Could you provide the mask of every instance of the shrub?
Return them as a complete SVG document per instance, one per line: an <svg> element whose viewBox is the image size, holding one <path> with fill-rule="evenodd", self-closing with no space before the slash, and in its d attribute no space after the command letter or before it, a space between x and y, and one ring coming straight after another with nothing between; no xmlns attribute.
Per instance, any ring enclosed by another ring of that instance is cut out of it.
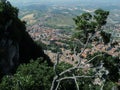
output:
<svg viewBox="0 0 120 90"><path fill-rule="evenodd" d="M39 59L35 61L31 60L32 61L28 64L24 64L19 66L15 75L14 73L14 76L5 76L2 80L1 84L0 85L0 90L22 90L20 89L25 90L49 90L50 87L52 82L53 75L54 75L52 67L48 66L46 62L41 64L40 63L40 59Z"/></svg>
<svg viewBox="0 0 120 90"><path fill-rule="evenodd" d="M18 68L16 72L17 73L12 76L5 76L3 77L1 82L0 85L0 90L50 90L50 89L54 75L53 67L49 66L47 63L47 62L42 63L40 62L42 58L40 58L35 61L31 60L30 63L26 64L21 64ZM62 63L59 64L57 68L58 69L58 73L59 73L64 70L72 66L68 64L62 62ZM69 87L68 83L66 83L66 80L65 82L66 84L62 87L66 87L67 84L67 87L67 88ZM73 85L71 83L71 82L69 84ZM62 90L61 88L60 90Z"/></svg>

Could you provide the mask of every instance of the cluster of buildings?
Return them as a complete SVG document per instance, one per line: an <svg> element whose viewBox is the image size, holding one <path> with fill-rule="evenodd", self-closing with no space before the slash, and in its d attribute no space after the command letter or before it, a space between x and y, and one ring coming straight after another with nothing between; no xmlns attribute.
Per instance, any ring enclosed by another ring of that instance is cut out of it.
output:
<svg viewBox="0 0 120 90"><path fill-rule="evenodd" d="M43 43L48 45L52 43L61 44L63 43L59 42L61 40L68 40L66 39L71 37L70 36L69 34L66 35L65 33L58 29L54 29L42 26L38 25L40 24L36 25L36 24L32 26L28 26L27 29L27 31L33 39L33 40L37 41L41 41Z"/></svg>
<svg viewBox="0 0 120 90"><path fill-rule="evenodd" d="M36 24L32 26L28 26L27 29L28 32L35 41L41 40L40 41L43 43L47 45L50 45L52 43L56 43L56 45L60 45L62 46L66 43L59 42L62 40L64 41L71 37L69 34L65 34L64 32L60 32L62 31L58 29L53 29L46 27L38 25L40 24L36 25ZM94 53L99 51L108 53L109 54L113 56L118 56L120 55L120 51L117 50L120 48L120 47L119 45L114 46L116 47L110 47L109 45L105 45L102 43L93 42L92 44L92 48L86 48L82 54L82 59L83 57L85 61L85 57L86 58L88 54L94 54ZM75 64L77 62L77 58L74 52L73 54L73 51L69 50L67 50L67 49L63 47L61 48L60 48L62 52L61 54L60 52L59 58L60 56L60 61L64 61L69 63L71 64ZM56 53L53 52L49 50L45 50L45 52L51 59L51 60L55 61L56 59ZM119 31L118 28L116 31L120 32Z"/></svg>

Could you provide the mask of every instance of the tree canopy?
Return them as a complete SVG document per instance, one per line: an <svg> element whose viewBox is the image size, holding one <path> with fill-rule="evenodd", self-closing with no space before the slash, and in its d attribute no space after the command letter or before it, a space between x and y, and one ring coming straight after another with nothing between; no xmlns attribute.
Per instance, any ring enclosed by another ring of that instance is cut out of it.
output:
<svg viewBox="0 0 120 90"><path fill-rule="evenodd" d="M102 32L107 33L103 31L102 28L105 24L106 24L109 13L109 11L107 11L100 9L98 9L94 11L94 14L88 13L89 12L85 13L81 14L82 15L75 17L77 18L73 18L73 19L75 22L76 26L76 30L80 31L78 32L76 32L78 37L75 38L79 38L84 44L86 42L89 35L90 34L92 34L92 37L95 33L96 32ZM105 43L108 43L109 40L107 39L110 39L110 36L106 34L102 35L104 34L100 34L104 37L101 38L103 38ZM105 36L106 37L109 36L106 40Z"/></svg>

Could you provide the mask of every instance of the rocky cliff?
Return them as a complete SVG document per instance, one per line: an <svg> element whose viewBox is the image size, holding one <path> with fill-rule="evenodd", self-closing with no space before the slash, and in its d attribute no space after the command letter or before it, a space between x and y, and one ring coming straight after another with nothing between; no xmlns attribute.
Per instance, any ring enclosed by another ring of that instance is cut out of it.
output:
<svg viewBox="0 0 120 90"><path fill-rule="evenodd" d="M13 74L16 70L19 64L24 63L29 63L30 58L31 59L35 59L34 60L38 58L39 57L43 57L43 61L46 60L47 60L48 64L51 65L53 65L52 64L48 56L45 54L44 53L41 47L35 44L35 43L26 31L26 29L25 22L22 22L18 17L18 9L14 7L8 2L0 2L0 76L2 76L8 74Z"/></svg>

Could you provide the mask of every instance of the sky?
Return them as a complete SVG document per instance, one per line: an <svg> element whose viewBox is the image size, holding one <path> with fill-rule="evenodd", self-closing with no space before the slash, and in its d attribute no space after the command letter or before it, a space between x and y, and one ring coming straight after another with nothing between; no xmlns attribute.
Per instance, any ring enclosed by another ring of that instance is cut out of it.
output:
<svg viewBox="0 0 120 90"><path fill-rule="evenodd" d="M88 3L86 2L120 2L120 0L8 0L11 2L16 2L14 3L19 2L74 2L72 1L76 2L77 1L84 2Z"/></svg>
<svg viewBox="0 0 120 90"><path fill-rule="evenodd" d="M97 4L102 3L104 6L106 3L113 4L119 4L120 2L120 0L7 0L9 1L14 5L18 6L16 5L22 5L23 4L32 2L33 3L37 3L38 2L42 4L55 3L53 4L60 3L58 4L69 3L80 3L87 4L85 3Z"/></svg>

